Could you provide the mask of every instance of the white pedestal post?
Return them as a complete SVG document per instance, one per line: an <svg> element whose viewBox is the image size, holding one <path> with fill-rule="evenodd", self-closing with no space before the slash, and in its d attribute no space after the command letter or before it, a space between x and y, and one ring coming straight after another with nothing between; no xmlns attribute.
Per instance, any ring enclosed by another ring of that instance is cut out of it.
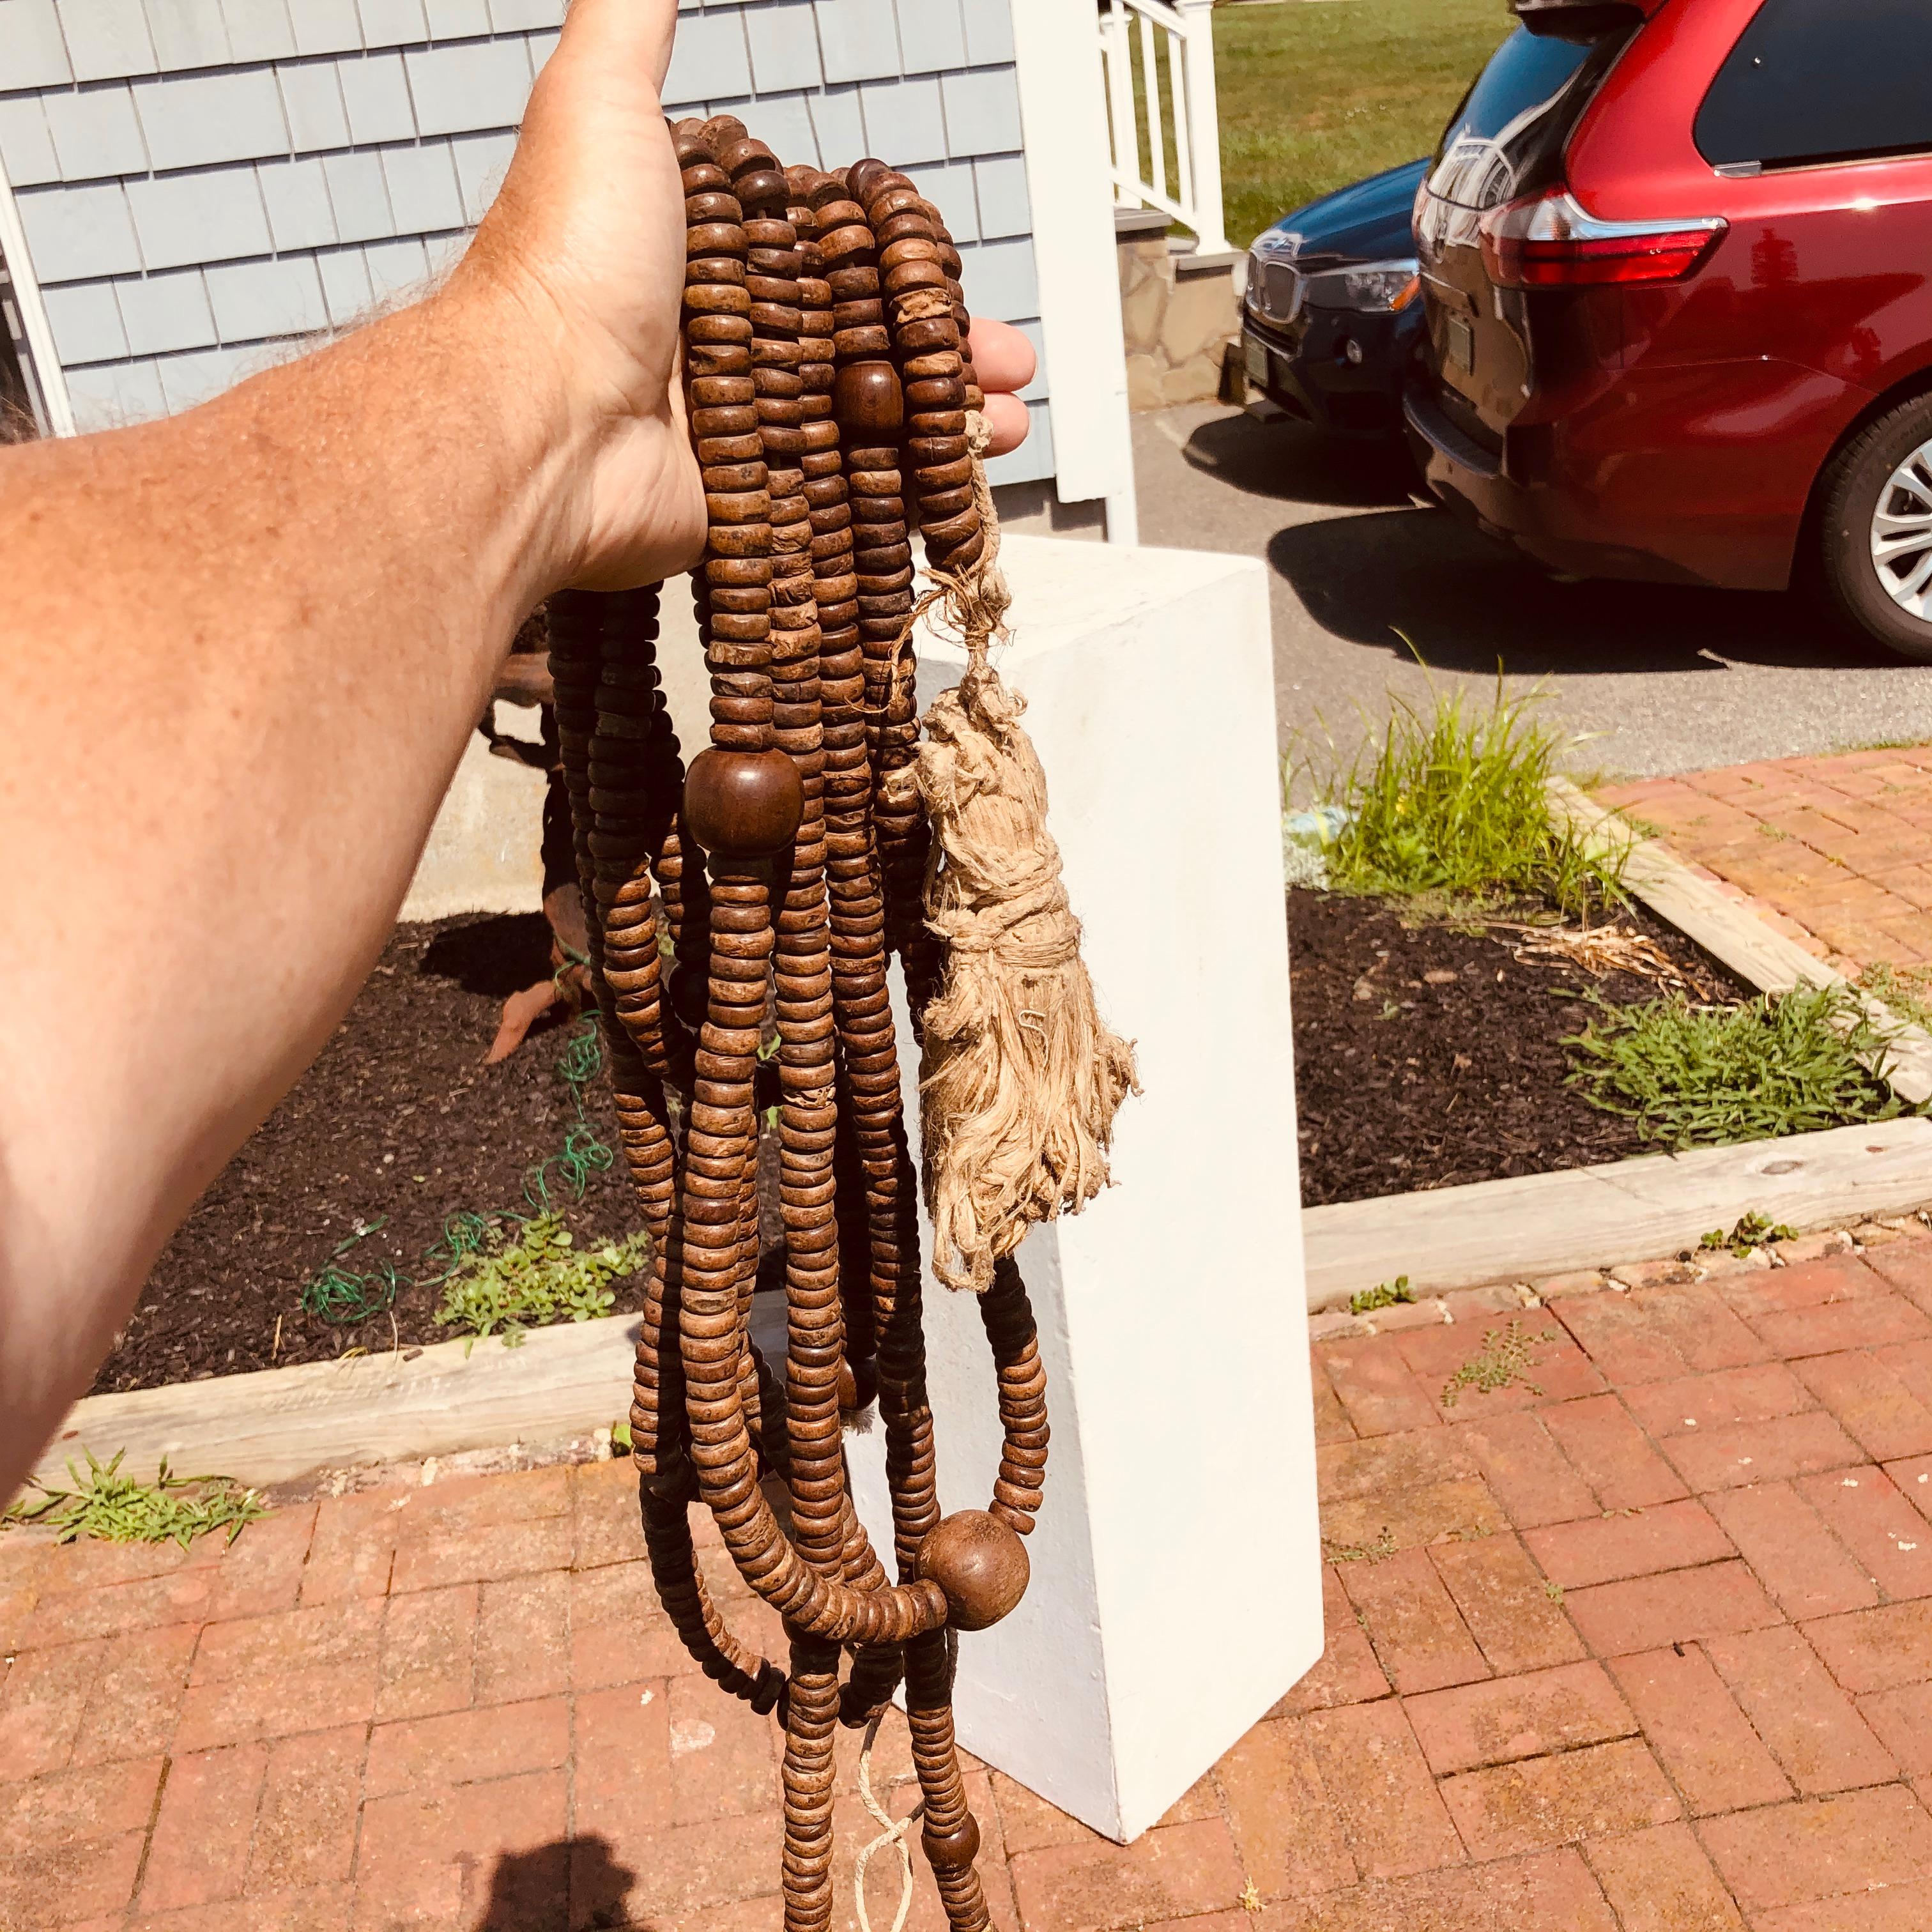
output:
<svg viewBox="0 0 1932 1932"><path fill-rule="evenodd" d="M1118 1118L1112 1186L1082 1215L1035 1230L1018 1257L1040 1324L1053 1430L1046 1504L1029 1545L1034 1580L1020 1610L992 1630L961 1638L957 1711L962 1744L1099 1832L1124 1841L1148 1827L1317 1660L1322 1646L1318 1534L1301 1254L1272 668L1264 568L1245 558L1014 537L1005 547L1016 638L998 668L1029 700L1026 720L1049 780L1050 816L1103 1012L1137 1047L1143 1091ZM926 1312L944 1509L986 1507L1000 1442L990 1354L973 1303L927 1275ZM891 1544L880 1436L848 1438L860 1509L881 1549ZM928 635L920 638L921 710L959 676L963 656ZM908 1040L905 1091L914 1118L916 1062Z"/></svg>
<svg viewBox="0 0 1932 1932"><path fill-rule="evenodd" d="M1022 1606L1000 1626L960 1639L956 1715L964 1747L1096 1830L1125 1841L1148 1827L1318 1658L1322 1646L1319 1545L1300 1220L1273 679L1265 567L1248 558L1013 536L1004 544L1015 639L998 663L1024 696L1086 955L1108 1022L1136 1042L1143 1091L1118 1117L1112 1186L1082 1215L1036 1230L1018 1257L1040 1325L1053 1432L1045 1504L1028 1548L1033 1582ZM925 1307L944 1509L986 1507L1000 1444L992 1360L974 1303L927 1274ZM686 753L704 741L706 686L684 596L668 591L662 665ZM847 1438L860 1513L890 1564L892 1535L879 1433ZM921 710L964 669L958 650L920 635ZM916 1120L916 1055L900 1006L908 1118Z"/></svg>

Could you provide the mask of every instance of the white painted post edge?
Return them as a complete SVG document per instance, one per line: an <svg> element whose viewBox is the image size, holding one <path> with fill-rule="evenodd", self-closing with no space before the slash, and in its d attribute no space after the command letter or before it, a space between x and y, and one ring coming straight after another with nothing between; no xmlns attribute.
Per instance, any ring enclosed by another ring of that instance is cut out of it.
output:
<svg viewBox="0 0 1932 1932"><path fill-rule="evenodd" d="M1232 250L1226 232L1213 19L1215 0L1173 0L1186 25L1184 63L1188 118L1193 162L1193 202L1199 252L1204 256Z"/></svg>
<svg viewBox="0 0 1932 1932"><path fill-rule="evenodd" d="M26 373L38 389L47 414L49 432L57 436L70 436L76 433L70 397L32 260L14 194L3 165L0 163L0 260L4 260L20 308L22 330L34 366Z"/></svg>
<svg viewBox="0 0 1932 1932"><path fill-rule="evenodd" d="M1132 456L1117 249L1112 227L1114 195L1106 89L1093 0L1013 0L1012 23L1023 142L1034 222L1034 243L1054 450L1056 496L1063 503L1114 498L1132 483Z"/></svg>
<svg viewBox="0 0 1932 1932"><path fill-rule="evenodd" d="M1049 1377L1053 1446L1028 1598L1004 1624L960 1640L956 1715L964 1747L1100 1832L1125 1841L1148 1827L1317 1660L1323 1638L1280 842L1266 573L1256 560L1014 537L1003 556L1015 592L1016 637L1000 669L1022 694L1052 792L1052 821L1103 1012L1137 1046L1144 1088L1117 1122L1113 1186L1079 1216L1037 1229L1020 1251ZM997 1466L999 1438L990 1358L974 1302L928 1279L926 1312L943 1508L984 1508ZM878 1435L848 1438L856 1494L876 1545L890 1532ZM922 710L963 668L956 649L920 638Z"/></svg>

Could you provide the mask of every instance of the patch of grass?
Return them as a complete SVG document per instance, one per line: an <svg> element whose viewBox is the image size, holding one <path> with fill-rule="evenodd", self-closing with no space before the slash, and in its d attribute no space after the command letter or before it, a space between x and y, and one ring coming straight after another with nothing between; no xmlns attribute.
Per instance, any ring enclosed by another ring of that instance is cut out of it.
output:
<svg viewBox="0 0 1932 1932"><path fill-rule="evenodd" d="M1898 1117L1908 1109L1885 1082L1886 1045L1848 987L1802 986L1782 995L1766 994L1729 1010L1697 1007L1674 997L1624 1009L1610 1009L1567 1042L1574 1062L1570 1078L1592 1106L1634 1120L1645 1138L1672 1148L1733 1144Z"/></svg>
<svg viewBox="0 0 1932 1932"><path fill-rule="evenodd" d="M556 1214L542 1214L516 1226L514 1237L501 1225L492 1226L482 1248L464 1256L444 1279L442 1301L434 1318L439 1324L464 1328L474 1341L502 1329L506 1346L519 1346L527 1328L567 1319L580 1322L608 1314L616 1300L610 1282L638 1271L650 1259L650 1237L642 1232L584 1253L575 1251L574 1237Z"/></svg>
<svg viewBox="0 0 1932 1932"><path fill-rule="evenodd" d="M1394 1305L1414 1303L1415 1298L1410 1285L1410 1278L1406 1274L1371 1288L1357 1292L1351 1297L1350 1308L1352 1313L1363 1316Z"/></svg>
<svg viewBox="0 0 1932 1932"><path fill-rule="evenodd" d="M1896 965L1880 961L1862 970L1856 982L1859 990L1879 1001L1899 1018L1923 1029L1932 1030L1932 968Z"/></svg>
<svg viewBox="0 0 1932 1932"><path fill-rule="evenodd" d="M8 1525L33 1523L55 1529L62 1543L85 1538L121 1544L176 1542L185 1549L197 1538L225 1529L231 1544L248 1523L268 1514L257 1492L221 1477L182 1478L172 1474L164 1458L153 1484L142 1484L118 1473L126 1452L123 1449L104 1466L88 1450L85 1480L70 1460L67 1465L72 1487L62 1490L32 1482L40 1498L17 1500L0 1520Z"/></svg>
<svg viewBox="0 0 1932 1932"><path fill-rule="evenodd" d="M1325 1542L1328 1560L1338 1564L1362 1562L1373 1564L1389 1560L1398 1553L1391 1530L1385 1526L1374 1543L1362 1545L1351 1545Z"/></svg>
<svg viewBox="0 0 1932 1932"><path fill-rule="evenodd" d="M1296 207L1336 189L1432 152L1450 115L1480 68L1513 24L1498 0L1330 0L1330 4L1222 7L1214 16L1227 233L1238 246Z"/></svg>
<svg viewBox="0 0 1932 1932"><path fill-rule="evenodd" d="M1705 1251L1728 1251L1738 1258L1744 1258L1766 1241L1796 1239L1796 1231L1787 1226L1774 1222L1770 1217L1754 1210L1743 1215L1728 1233L1721 1228L1708 1232L1700 1238L1700 1249Z"/></svg>
<svg viewBox="0 0 1932 1932"><path fill-rule="evenodd" d="M1492 701L1472 704L1460 689L1436 696L1426 711L1397 697L1380 736L1367 740L1348 766L1317 776L1323 794L1350 814L1328 854L1330 889L1358 894L1462 902L1528 897L1544 899L1574 917L1586 918L1594 908L1622 902L1622 853L1597 853L1552 808L1547 786L1571 740L1545 726L1532 714L1538 693L1510 697L1499 680Z"/></svg>
<svg viewBox="0 0 1932 1932"><path fill-rule="evenodd" d="M1444 1406L1455 1407L1464 1390L1472 1388L1479 1393L1496 1392L1519 1382L1538 1396L1544 1391L1527 1374L1538 1346L1557 1339L1552 1331L1526 1332L1520 1322L1512 1320L1504 1330L1486 1331L1482 1349L1455 1372L1446 1383L1441 1399Z"/></svg>

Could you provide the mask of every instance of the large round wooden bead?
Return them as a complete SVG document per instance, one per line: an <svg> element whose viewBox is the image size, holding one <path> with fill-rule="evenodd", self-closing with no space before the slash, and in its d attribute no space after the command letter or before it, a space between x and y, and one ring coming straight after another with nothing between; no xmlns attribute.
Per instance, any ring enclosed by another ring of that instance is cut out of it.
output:
<svg viewBox="0 0 1932 1932"><path fill-rule="evenodd" d="M950 1832L940 1832L928 1821L922 1826L922 1844L929 1862L935 1867L957 1870L971 1865L979 1853L981 1841L980 1828L970 1810Z"/></svg>
<svg viewBox="0 0 1932 1932"><path fill-rule="evenodd" d="M685 790L686 816L694 838L708 853L728 857L760 857L780 851L794 842L804 810L802 784L796 764L785 752L774 748L760 752L730 751L713 746L699 754L688 769Z"/></svg>
<svg viewBox="0 0 1932 1932"><path fill-rule="evenodd" d="M880 359L852 362L838 372L835 381L833 406L835 419L842 430L856 435L890 435L897 434L904 423L904 394L899 375L891 363Z"/></svg>
<svg viewBox="0 0 1932 1932"><path fill-rule="evenodd" d="M1023 1544L1014 1530L986 1512L968 1510L947 1516L922 1540L918 1554L919 1576L938 1583L947 1599L949 1625L965 1632L985 1629L999 1622L1021 1601L1030 1579L1030 1564Z"/></svg>

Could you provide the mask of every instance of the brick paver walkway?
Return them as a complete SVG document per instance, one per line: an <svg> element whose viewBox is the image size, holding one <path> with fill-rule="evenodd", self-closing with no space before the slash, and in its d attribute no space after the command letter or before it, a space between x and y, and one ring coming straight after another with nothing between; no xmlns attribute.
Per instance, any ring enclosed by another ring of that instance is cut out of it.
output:
<svg viewBox="0 0 1932 1932"><path fill-rule="evenodd" d="M1548 1284L1540 1306L1486 1292L1340 1328L1316 1345L1330 1643L1316 1671L1133 1847L1111 1846L998 1775L972 1771L996 1923L1033 1932L1172 1925L1228 1932L1924 1932L1932 1912L1932 1238L1878 1240L1864 1250L1714 1274L1669 1265ZM623 1466L604 1463L384 1488L283 1509L226 1551L58 1547L17 1534L0 1539L0 1925L11 1932L337 1932L406 1927L529 1932L617 1925L738 1932L776 1926L776 1769L772 1730L694 1675L651 1603ZM1512 1318L1534 1343L1528 1384L1447 1387ZM714 1562L739 1624L770 1640L770 1623ZM849 1796L838 1820L847 1861L866 1824ZM911 1923L940 1925L928 1884Z"/></svg>
<svg viewBox="0 0 1932 1932"><path fill-rule="evenodd" d="M1606 788L1598 796L1660 828L1676 852L1758 900L1778 925L1856 976L1858 968L1882 963L1908 968L1932 963L1932 745L1758 763Z"/></svg>

